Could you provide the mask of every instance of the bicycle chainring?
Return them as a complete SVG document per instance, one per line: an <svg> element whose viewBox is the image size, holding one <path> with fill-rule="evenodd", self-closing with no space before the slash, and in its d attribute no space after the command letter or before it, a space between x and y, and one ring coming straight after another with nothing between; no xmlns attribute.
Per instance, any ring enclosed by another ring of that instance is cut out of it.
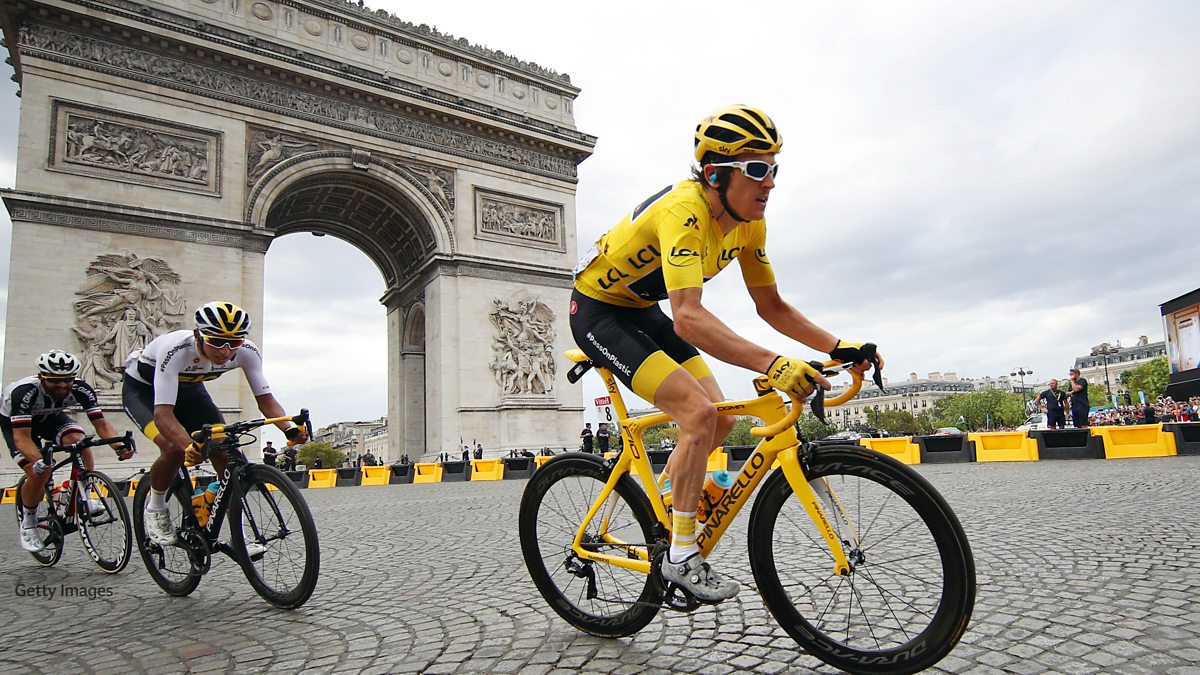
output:
<svg viewBox="0 0 1200 675"><path fill-rule="evenodd" d="M652 579L659 585L663 592L663 598L661 606L670 610L685 613L691 613L702 605L690 592L674 583L664 583L661 574L661 566L667 552L667 547L661 547L653 554L651 571Z"/></svg>
<svg viewBox="0 0 1200 675"><path fill-rule="evenodd" d="M192 572L196 574L203 575L207 573L211 565L211 549L203 533L195 529L185 527L178 532L178 545L187 552Z"/></svg>

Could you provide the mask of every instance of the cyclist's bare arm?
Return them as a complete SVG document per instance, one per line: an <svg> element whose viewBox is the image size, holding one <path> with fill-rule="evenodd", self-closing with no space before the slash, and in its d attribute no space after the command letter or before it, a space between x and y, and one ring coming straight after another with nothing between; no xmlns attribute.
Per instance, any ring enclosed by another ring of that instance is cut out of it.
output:
<svg viewBox="0 0 1200 675"><path fill-rule="evenodd" d="M156 404L154 408L154 422L159 434L159 438L168 443L168 449L182 450L191 444L192 440L187 432L174 416L174 405L164 404Z"/></svg>
<svg viewBox="0 0 1200 675"><path fill-rule="evenodd" d="M838 345L838 338L815 324L789 303L779 294L777 285L773 285L747 288L758 313L776 331L818 351L828 354ZM873 364L863 363L851 368L863 375ZM882 369L884 362L882 355L878 355L878 367Z"/></svg>
<svg viewBox="0 0 1200 675"><path fill-rule="evenodd" d="M828 353L836 347L838 340L835 336L813 323L779 294L777 285L748 287L748 291L755 305L758 315L778 332L822 353Z"/></svg>
<svg viewBox="0 0 1200 675"><path fill-rule="evenodd" d="M703 307L701 302L702 288L686 288L668 292L676 334L702 351L722 361L761 373L767 371L779 355L738 335L716 316ZM830 386L824 376L816 375L813 380L825 389Z"/></svg>
<svg viewBox="0 0 1200 675"><path fill-rule="evenodd" d="M256 402L261 413L267 418L272 418L287 417L288 414L284 408L270 392L256 397ZM276 423L277 428L286 433L288 429L294 426L288 421ZM306 430L301 426L299 427L301 436L299 442L304 442Z"/></svg>
<svg viewBox="0 0 1200 675"><path fill-rule="evenodd" d="M105 418L103 417L93 420L93 426L99 438L115 438L121 435L113 425ZM114 443L109 445L114 451L126 458L131 454L123 443Z"/></svg>
<svg viewBox="0 0 1200 675"><path fill-rule="evenodd" d="M755 344L738 335L716 316L707 310L701 303L702 289L697 287L670 291L668 295L671 305L675 332L680 337L700 350L722 361L758 372L767 370L777 355L769 350Z"/></svg>
<svg viewBox="0 0 1200 675"><path fill-rule="evenodd" d="M31 428L27 427L17 427L13 429L13 438L17 448L25 457L28 462L33 463L43 458L40 450L33 441Z"/></svg>

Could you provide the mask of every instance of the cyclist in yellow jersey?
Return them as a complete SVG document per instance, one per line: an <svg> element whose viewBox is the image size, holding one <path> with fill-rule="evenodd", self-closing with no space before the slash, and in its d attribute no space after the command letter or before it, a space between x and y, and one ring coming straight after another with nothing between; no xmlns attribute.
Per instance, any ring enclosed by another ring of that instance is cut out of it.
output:
<svg viewBox="0 0 1200 675"><path fill-rule="evenodd" d="M674 506L699 503L708 453L728 436L735 418L717 415L714 403L725 399L699 350L725 362L764 373L776 388L804 397L817 385L829 390L828 380L802 360L784 357L741 337L701 304L702 284L736 260L759 315L778 332L864 371L873 363L881 369L883 360L872 343L845 343L816 325L780 296L766 251L765 210L779 166L774 162L783 142L772 120L758 108L734 104L703 119L695 131L695 160L692 178L666 188L644 201L596 243L577 265L569 318L575 342L591 359L608 368L634 392L668 414L680 425L680 440L666 467L672 482ZM739 585L714 571L701 557L695 542L695 511L674 510L671 547L661 569L664 579L683 587L703 602L718 602L736 595ZM660 300L670 300L673 321L657 306Z"/></svg>

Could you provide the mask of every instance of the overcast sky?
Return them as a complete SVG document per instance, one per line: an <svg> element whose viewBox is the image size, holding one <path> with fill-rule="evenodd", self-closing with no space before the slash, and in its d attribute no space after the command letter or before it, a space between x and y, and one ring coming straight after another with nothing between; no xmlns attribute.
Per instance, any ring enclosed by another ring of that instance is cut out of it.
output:
<svg viewBox="0 0 1200 675"><path fill-rule="evenodd" d="M1200 4L1192 2L1061 2L719 3L406 2L374 0L369 6L570 75L582 92L574 104L577 128L599 138L594 154L580 166L576 227L584 249L642 199L688 174L694 125L707 111L732 102L752 103L772 115L785 137L780 174L767 211L768 249L782 293L809 317L841 338L879 343L893 381L940 370L975 378L1007 374L1019 365L1034 369L1036 380L1064 376L1074 359L1102 341L1163 340L1158 304L1200 287L1196 265L1200 216ZM363 254L332 238L294 235L274 241L267 256L264 338L268 374L285 405L309 405L323 422L385 415L386 326L381 305L382 279ZM756 316L735 270L705 285L704 303L744 336L783 353L810 358L816 354L772 333ZM17 100L6 75L0 97L0 185L13 185ZM730 397L750 395L748 373L735 368L715 368ZM338 308L336 338L313 321ZM4 252L12 226L1 213Z"/></svg>

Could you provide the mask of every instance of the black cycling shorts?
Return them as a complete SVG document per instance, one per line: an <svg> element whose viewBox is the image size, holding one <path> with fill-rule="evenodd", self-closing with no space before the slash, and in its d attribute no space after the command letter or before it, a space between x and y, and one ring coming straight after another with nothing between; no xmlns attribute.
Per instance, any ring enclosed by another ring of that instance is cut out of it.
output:
<svg viewBox="0 0 1200 675"><path fill-rule="evenodd" d="M173 411L177 420L189 434L199 430L206 424L224 424L224 418L202 383L180 383L177 400ZM154 392L152 386L134 379L126 375L123 382L122 397L123 406L127 414L150 440L154 441L159 432L154 422Z"/></svg>
<svg viewBox="0 0 1200 675"><path fill-rule="evenodd" d="M46 441L56 444L61 444L63 436L71 432L77 432L83 434L84 430L67 414L62 411L45 415L35 415L31 427L31 435L34 445L39 447ZM0 430L9 448L11 457L17 461L17 466L22 468L29 460L18 450L13 434L13 426L10 418L0 416Z"/></svg>
<svg viewBox="0 0 1200 675"><path fill-rule="evenodd" d="M665 378L681 366L698 380L713 374L695 347L678 336L674 331L673 322L657 305L646 308L631 308L616 306L590 298L575 289L571 297L569 321L575 342L589 358L610 371L637 395L653 403L656 391Z"/></svg>

